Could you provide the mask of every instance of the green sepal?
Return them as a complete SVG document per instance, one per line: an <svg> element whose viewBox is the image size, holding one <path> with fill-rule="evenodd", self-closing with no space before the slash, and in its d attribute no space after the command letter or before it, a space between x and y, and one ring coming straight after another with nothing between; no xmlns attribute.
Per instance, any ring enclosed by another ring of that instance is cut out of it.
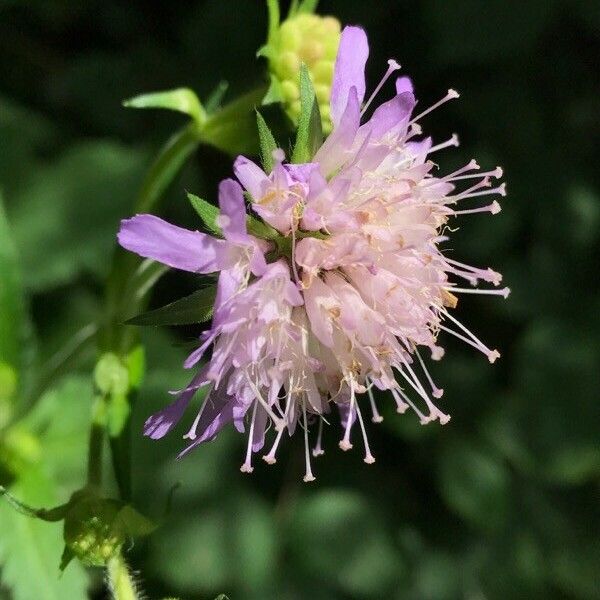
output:
<svg viewBox="0 0 600 600"><path fill-rule="evenodd" d="M221 104L224 97L229 87L229 83L222 79L208 97L205 103L205 110L207 115L210 115L217 111L221 108Z"/></svg>
<svg viewBox="0 0 600 600"><path fill-rule="evenodd" d="M130 108L151 108L172 110L183 113L189 116L199 125L203 125L207 117L206 112L194 91L188 88L175 88L177 89L156 92L139 95L124 101L123 106Z"/></svg>
<svg viewBox="0 0 600 600"><path fill-rule="evenodd" d="M278 147L277 143L265 120L258 110L256 111L257 125L259 137L261 160L263 168L267 174L271 173L273 166L273 153Z"/></svg>
<svg viewBox="0 0 600 600"><path fill-rule="evenodd" d="M57 522L63 520L69 508L70 502L50 509L36 509L20 501L10 494L6 488L0 485L0 497L3 497L12 508L23 515L48 522Z"/></svg>
<svg viewBox="0 0 600 600"><path fill-rule="evenodd" d="M292 155L292 163L309 163L323 142L323 136L321 118L318 103L308 69L306 65L302 63L300 71L300 95L301 109L298 126L296 141Z"/></svg>
<svg viewBox="0 0 600 600"><path fill-rule="evenodd" d="M271 226L251 215L247 215L247 232L252 235L258 238L270 241L275 241L281 237L281 234Z"/></svg>
<svg viewBox="0 0 600 600"><path fill-rule="evenodd" d="M300 14L304 13L307 14L314 13L318 5L319 0L301 0L297 8L296 14Z"/></svg>
<svg viewBox="0 0 600 600"><path fill-rule="evenodd" d="M281 89L281 84L279 80L271 73L269 87L261 102L262 105L265 105L283 102L284 98ZM264 49L259 50L261 56L269 57L269 47L265 45Z"/></svg>
<svg viewBox="0 0 600 600"><path fill-rule="evenodd" d="M211 318L216 294L216 286L212 285L200 289L187 296L160 308L141 314L127 321L128 325L147 326L182 325L201 323Z"/></svg>
<svg viewBox="0 0 600 600"><path fill-rule="evenodd" d="M217 217L220 215L219 208L207 201L191 193L187 193L187 197L206 228L212 235L219 237L223 237L223 233L217 222Z"/></svg>

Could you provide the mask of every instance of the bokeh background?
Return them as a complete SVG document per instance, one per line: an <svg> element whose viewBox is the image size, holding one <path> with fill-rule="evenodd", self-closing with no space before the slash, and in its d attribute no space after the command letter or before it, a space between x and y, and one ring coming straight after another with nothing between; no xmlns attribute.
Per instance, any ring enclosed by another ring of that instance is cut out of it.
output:
<svg viewBox="0 0 600 600"><path fill-rule="evenodd" d="M385 422L369 429L376 464L364 465L360 450L345 454L337 449L338 431L326 433L326 455L315 462L317 482L303 485L301 439L286 444L275 467L257 462L253 476L240 474L244 440L229 430L182 461L174 461L183 428L159 443L137 436L144 418L168 400L167 392L186 381L181 365L196 329L146 329L148 375L135 411L134 478L136 507L163 522L159 530L127 553L149 597L211 598L224 591L234 600L395 598L399 600L600 599L600 296L599 292L600 186L600 4L593 0L444 0L400 1L322 0L320 12L366 28L371 42L370 81L376 84L388 57L396 57L413 79L422 105L429 105L453 86L463 95L427 119L427 130L440 140L459 131L462 148L438 157L445 170L476 156L482 167L504 166L509 193L500 215L466 217L452 240L456 255L501 271L512 290L511 299L463 297L458 314L487 342L503 352L496 365L449 339L446 357L432 369L445 390L443 405L453 416L450 425L420 427L414 417L395 415L391 398L384 401ZM264 81L264 66L254 55L265 39L266 9L260 0L173 2L131 0L18 2L0 1L0 184L27 291L37 351L32 372L98 314L118 220L128 214L146 168L164 140L185 121L174 113L126 111L121 99L143 92L188 84L204 99L221 80L230 81L229 98ZM91 357L48 390L31 418L40 431L27 442L30 471L18 489L24 498L41 504L64 500L83 481L90 400ZM83 569L72 564L62 579L69 592L50 596L61 550L61 527L11 515L3 505L0 516L0 598L85 598ZM169 191L164 212L178 224L198 226L183 190L189 190L214 201L217 182L231 172L231 159L213 148L201 147ZM174 272L159 282L151 303L158 307L194 290L194 279ZM91 597L104 598L99 574L91 574ZM163 518L170 488L179 481L170 513ZM34 578L41 583L36 595L30 595Z"/></svg>

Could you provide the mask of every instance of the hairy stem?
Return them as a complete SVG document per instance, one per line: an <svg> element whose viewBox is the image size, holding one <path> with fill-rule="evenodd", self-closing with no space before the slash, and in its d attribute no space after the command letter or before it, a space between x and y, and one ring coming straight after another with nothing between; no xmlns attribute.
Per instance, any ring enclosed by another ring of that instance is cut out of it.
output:
<svg viewBox="0 0 600 600"><path fill-rule="evenodd" d="M110 559L107 565L107 577L109 588L111 592L113 600L137 600L140 598L137 592L135 581L133 579L130 571L121 554Z"/></svg>

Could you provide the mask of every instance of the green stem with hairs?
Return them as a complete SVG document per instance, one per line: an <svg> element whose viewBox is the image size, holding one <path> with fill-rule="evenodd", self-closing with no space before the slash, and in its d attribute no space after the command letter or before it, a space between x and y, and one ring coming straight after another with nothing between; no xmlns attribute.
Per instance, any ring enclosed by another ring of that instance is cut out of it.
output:
<svg viewBox="0 0 600 600"><path fill-rule="evenodd" d="M140 596L138 594L135 582L127 565L120 553L108 560L107 569L107 577L109 588L111 592L113 600L139 600Z"/></svg>

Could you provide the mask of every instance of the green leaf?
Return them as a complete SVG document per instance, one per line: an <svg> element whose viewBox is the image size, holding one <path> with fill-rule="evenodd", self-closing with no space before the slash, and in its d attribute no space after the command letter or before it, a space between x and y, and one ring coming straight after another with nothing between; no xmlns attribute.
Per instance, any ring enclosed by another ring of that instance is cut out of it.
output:
<svg viewBox="0 0 600 600"><path fill-rule="evenodd" d="M187 196L192 206L199 216L208 231L213 235L219 237L224 237L221 229L217 223L217 219L220 213L219 208L205 200L193 194L188 193Z"/></svg>
<svg viewBox="0 0 600 600"><path fill-rule="evenodd" d="M47 523L18 513L6 503L0 503L0 563L3 588L10 589L10 597L14 600L84 600L87 596L87 578L80 565L75 564L61 576L59 570L59 563L63 545L61 527L55 524ZM39 470L31 469L19 479L11 488L11 493L26 503L36 505L54 505L57 499L55 482Z"/></svg>
<svg viewBox="0 0 600 600"><path fill-rule="evenodd" d="M265 92L265 87L260 87L232 101L216 112L209 116L200 133L201 140L231 155L242 154L257 154L256 131L254 109L260 104Z"/></svg>
<svg viewBox="0 0 600 600"><path fill-rule="evenodd" d="M260 144L261 161L264 169L267 174L271 173L273 166L273 153L278 147L277 143L272 134L266 122L260 112L256 111L257 122Z"/></svg>
<svg viewBox="0 0 600 600"><path fill-rule="evenodd" d="M300 94L301 110L298 125L296 141L292 155L292 163L305 163L310 162L316 152L322 144L323 138L321 119L318 103L308 69L306 65L302 63L300 73Z"/></svg>
<svg viewBox="0 0 600 600"><path fill-rule="evenodd" d="M100 276L106 276L109 258L115 243L115 236L120 218L131 212L132 191L138 186L146 160L146 155L134 148L107 141L98 140L74 144L57 159L39 168L30 175L27 186L11 200L10 218L15 241L21 260L25 286L37 292L71 282L81 273L91 273Z"/></svg>
<svg viewBox="0 0 600 600"><path fill-rule="evenodd" d="M8 404L17 393L19 377L25 366L24 348L26 344L29 329L27 321L25 302L16 250L6 216L2 199L0 194L0 426L2 422L2 406L6 403L8 411Z"/></svg>
<svg viewBox="0 0 600 600"><path fill-rule="evenodd" d="M494 454L467 441L459 440L453 442L449 440L441 457L440 472L440 485L441 493L448 506L469 522L487 532L500 531L505 524L508 514L510 495L510 474L501 460Z"/></svg>
<svg viewBox="0 0 600 600"><path fill-rule="evenodd" d="M201 323L211 318L216 292L216 286L210 285L174 302L162 307L142 314L127 321L127 324L133 325L144 326L151 325L155 326L174 325L184 325L188 324Z"/></svg>
<svg viewBox="0 0 600 600"><path fill-rule="evenodd" d="M175 89L139 95L123 102L123 106L130 108L147 108L164 109L176 111L186 114L191 117L199 125L203 125L206 120L206 112L194 91L188 88L179 88Z"/></svg>

